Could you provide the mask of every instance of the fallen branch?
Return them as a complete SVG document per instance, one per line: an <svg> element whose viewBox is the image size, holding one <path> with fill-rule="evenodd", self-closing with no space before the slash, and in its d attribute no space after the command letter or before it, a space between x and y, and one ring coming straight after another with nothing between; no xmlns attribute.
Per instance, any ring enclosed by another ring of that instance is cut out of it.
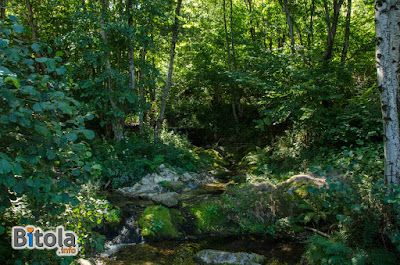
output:
<svg viewBox="0 0 400 265"><path fill-rule="evenodd" d="M327 234L316 229L309 227L304 227L305 229L316 233L327 238L330 238L330 235Z"/></svg>

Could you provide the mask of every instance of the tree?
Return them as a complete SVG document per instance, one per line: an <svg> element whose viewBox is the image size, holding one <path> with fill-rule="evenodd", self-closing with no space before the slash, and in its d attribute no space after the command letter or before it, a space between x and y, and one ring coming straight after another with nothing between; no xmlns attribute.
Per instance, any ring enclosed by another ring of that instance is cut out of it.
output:
<svg viewBox="0 0 400 265"><path fill-rule="evenodd" d="M324 4L326 20L327 30L327 38L325 52L323 59L328 62L332 57L335 38L340 14L340 10L344 0L334 0L333 3L333 18L331 22L330 13L328 6L327 0L324 0Z"/></svg>
<svg viewBox="0 0 400 265"><path fill-rule="evenodd" d="M159 131L161 128L164 117L166 105L166 103L171 83L173 71L173 67L175 54L175 48L178 36L179 24L179 17L182 1L183 0L178 0L177 5L175 12L175 20L173 28L173 33L171 45L170 58L168 73L167 81L166 84L161 101L161 105L159 118L158 118L155 130L155 141L158 142L159 140Z"/></svg>
<svg viewBox="0 0 400 265"><path fill-rule="evenodd" d="M386 0L388 1L375 0L375 7L376 43L376 59L378 83L378 89L381 95L382 116L384 128L384 143L385 165L385 178L388 185L399 185L400 169L400 142L398 109L399 103L399 80L398 73L399 69L400 43L400 33L399 29L400 15L400 1L396 0Z"/></svg>
<svg viewBox="0 0 400 265"><path fill-rule="evenodd" d="M349 45L350 30L351 14L351 8L352 4L351 0L348 0L347 5L347 12L346 19L345 34L344 41L341 58L341 63L344 64L346 60L347 52Z"/></svg>

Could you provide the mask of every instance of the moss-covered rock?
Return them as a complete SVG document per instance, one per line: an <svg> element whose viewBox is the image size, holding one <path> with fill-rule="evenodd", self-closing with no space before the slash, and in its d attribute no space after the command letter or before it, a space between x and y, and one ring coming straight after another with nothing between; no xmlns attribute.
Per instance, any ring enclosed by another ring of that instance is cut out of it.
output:
<svg viewBox="0 0 400 265"><path fill-rule="evenodd" d="M142 229L142 236L152 239L171 238L178 238L182 235L179 232L179 227L182 223L182 216L181 212L175 209L169 209L162 206L150 206L145 209L140 218L138 222L139 225Z"/></svg>
<svg viewBox="0 0 400 265"><path fill-rule="evenodd" d="M202 202L191 206L189 209L190 214L194 217L194 222L195 228L194 233L199 234L215 233L217 232L221 233L225 224L225 218L222 211L220 207L217 203L213 202Z"/></svg>

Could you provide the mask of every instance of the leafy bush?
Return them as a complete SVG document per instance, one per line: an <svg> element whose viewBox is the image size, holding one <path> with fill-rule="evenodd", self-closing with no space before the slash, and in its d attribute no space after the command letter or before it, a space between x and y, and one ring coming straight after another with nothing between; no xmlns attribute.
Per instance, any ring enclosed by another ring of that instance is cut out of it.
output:
<svg viewBox="0 0 400 265"><path fill-rule="evenodd" d="M334 171L332 166L324 166L325 170L314 171L315 173L327 176L329 188L321 190L319 195L322 203L321 211L326 211L335 216L336 220L331 218L329 223L330 229L340 231L330 240L318 237L310 240L308 249L305 255L311 264L398 264L396 254L399 249L399 221L400 211L398 210L400 189L396 189L388 195L388 186L384 184L382 157L379 148L360 146L352 149L344 148L340 156L334 156L331 160L336 167ZM382 250L382 246L386 247Z"/></svg>
<svg viewBox="0 0 400 265"><path fill-rule="evenodd" d="M78 233L85 253L93 248L100 249L101 240L96 243L97 238L91 229L104 219L115 217L115 212L111 211L107 203L93 198L81 190L80 185L91 179L95 179L100 173L99 166L91 160L92 153L86 140L94 139L94 132L85 128L84 121L90 118L90 115L80 116L78 111L81 105L67 95L72 84L63 77L67 68L61 64L61 58L33 57L33 55L45 51L51 52L50 48L36 43L29 45L23 43L17 36L25 31L24 27L18 24L18 18L11 16L0 24L0 150L0 234L9 241L12 225L35 225L46 231L61 224ZM61 258L55 255L55 251L41 251L31 250L11 251L6 247L8 260L19 263L39 261L43 263L54 264L61 261L67 264L72 261L71 257Z"/></svg>
<svg viewBox="0 0 400 265"><path fill-rule="evenodd" d="M110 142L97 140L93 145L94 159L102 166L102 177L104 181L111 180L114 187L118 187L134 183L138 181L147 174L153 172L160 164L167 164L181 170L190 171L196 171L200 165L203 165L200 158L194 154L191 150L179 148L161 143L157 144L145 142L141 140L131 139L124 137L121 142Z"/></svg>

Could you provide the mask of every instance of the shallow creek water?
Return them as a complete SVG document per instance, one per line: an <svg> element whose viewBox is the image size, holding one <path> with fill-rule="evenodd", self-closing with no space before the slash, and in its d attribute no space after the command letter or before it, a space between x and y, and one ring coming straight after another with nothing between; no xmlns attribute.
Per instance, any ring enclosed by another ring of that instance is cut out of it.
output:
<svg viewBox="0 0 400 265"><path fill-rule="evenodd" d="M268 260L267 264L276 265L281 265L285 264L289 265L300 264L301 256L304 251L304 244L292 241L284 240L275 240L262 237L255 237L250 235L223 237L216 235L201 238L191 237L181 240L165 240L154 242L147 242L140 235L140 230L137 225L136 221L147 206L153 205L152 201L139 200L135 200L124 197L115 192L109 192L102 195L107 197L111 204L120 208L123 224L118 233L109 231L105 234L109 238L108 245L111 249L96 259L96 264L121 265L119 264L152 265L166 264L177 265L194 265L192 258L197 252L203 249L210 249L234 252L243 252L259 254L265 256ZM185 193L181 194L181 200L184 201L198 200L206 196L208 200L213 198L217 199L226 188L226 184L217 182L194 190L190 193Z"/></svg>
<svg viewBox="0 0 400 265"><path fill-rule="evenodd" d="M300 264L301 256L304 251L304 245L299 243L269 240L247 236L241 237L227 237L223 238L215 237L209 237L197 240L173 241L165 241L141 243L124 247L111 257L99 259L103 264L116 265L124 264L145 265L151 265L166 264L177 265L194 264L192 258L197 251L204 249L212 249L233 252L243 252L260 254L266 257L269 265L281 265L285 264L289 265Z"/></svg>

